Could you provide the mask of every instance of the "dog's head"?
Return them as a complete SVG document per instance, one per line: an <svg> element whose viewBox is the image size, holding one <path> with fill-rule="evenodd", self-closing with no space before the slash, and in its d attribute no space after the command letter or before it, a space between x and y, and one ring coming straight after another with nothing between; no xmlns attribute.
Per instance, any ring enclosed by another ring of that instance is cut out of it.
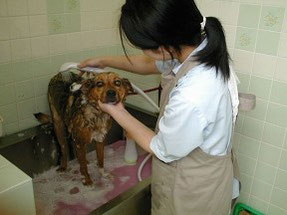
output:
<svg viewBox="0 0 287 215"><path fill-rule="evenodd" d="M115 104L124 100L128 93L134 92L130 82L126 79L121 77L115 73L111 72L106 72L104 73L96 74L88 79L84 80L79 84L75 84L71 86L71 91L81 90L88 100L92 103L96 102L100 100L103 103L110 103Z"/></svg>

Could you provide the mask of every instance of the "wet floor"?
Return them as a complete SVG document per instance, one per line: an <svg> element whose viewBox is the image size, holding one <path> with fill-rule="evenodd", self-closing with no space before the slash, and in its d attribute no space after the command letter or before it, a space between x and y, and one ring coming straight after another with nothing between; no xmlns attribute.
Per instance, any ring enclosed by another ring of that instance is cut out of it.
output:
<svg viewBox="0 0 287 215"><path fill-rule="evenodd" d="M106 147L105 148L105 162L104 160L105 171L110 174L111 177L102 177L99 172L96 163L96 152L94 151L87 154L87 160L89 161L88 168L89 173L94 183L90 186L84 186L81 181L83 177L80 175L78 160L73 160L68 163L68 170L63 173L56 172L57 166L48 171L34 177L33 182L36 207L37 215L46 215L50 214L57 215L85 215L111 200L120 194L138 183L137 176L137 171L141 161L145 158L146 154L140 155L137 164L132 166L128 165L124 162L125 141L119 141ZM151 160L149 160L142 172L143 179L149 177L151 173Z"/></svg>

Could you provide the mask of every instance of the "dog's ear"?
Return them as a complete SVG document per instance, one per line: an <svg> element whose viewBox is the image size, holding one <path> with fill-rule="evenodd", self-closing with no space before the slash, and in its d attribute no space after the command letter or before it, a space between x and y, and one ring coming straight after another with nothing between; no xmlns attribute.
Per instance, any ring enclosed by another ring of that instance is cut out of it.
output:
<svg viewBox="0 0 287 215"><path fill-rule="evenodd" d="M81 85L82 85L80 89L81 89L81 91L85 94L89 92L91 88L95 87L94 86L94 82L90 79L87 79L83 81L82 80Z"/></svg>
<svg viewBox="0 0 287 215"><path fill-rule="evenodd" d="M126 91L126 94L134 93L134 90L129 80L125 78L123 78L122 81L122 83Z"/></svg>
<svg viewBox="0 0 287 215"><path fill-rule="evenodd" d="M71 84L70 89L71 92L75 92L79 90L80 90L84 93L87 93L92 86L92 81L90 79L86 79L82 81L78 83L79 82L75 82Z"/></svg>

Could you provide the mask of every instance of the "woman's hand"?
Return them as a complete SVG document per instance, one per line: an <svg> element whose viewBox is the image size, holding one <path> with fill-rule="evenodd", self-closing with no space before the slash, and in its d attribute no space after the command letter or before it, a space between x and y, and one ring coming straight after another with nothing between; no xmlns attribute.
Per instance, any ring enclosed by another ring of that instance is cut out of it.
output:
<svg viewBox="0 0 287 215"><path fill-rule="evenodd" d="M104 62L104 58L102 57L94 57L96 58L92 58L82 61L78 66L79 68L90 67L95 67L99 68L104 69L106 66Z"/></svg>
<svg viewBox="0 0 287 215"><path fill-rule="evenodd" d="M102 57L98 57L94 58L91 58L81 62L78 66L80 69L86 67L94 67L103 69L107 66L104 62L104 58ZM86 74L88 78L90 77L90 73L88 72L81 71L79 75L81 76L85 74Z"/></svg>
<svg viewBox="0 0 287 215"><path fill-rule="evenodd" d="M147 127L131 115L124 107L124 106L122 102L120 102L114 105L110 104L103 103L99 101L99 105L102 110L107 113L111 115L115 121L119 122L118 123L130 136L133 139L145 150L150 153L154 153L153 152L150 147L150 143L155 134L152 130Z"/></svg>
<svg viewBox="0 0 287 215"><path fill-rule="evenodd" d="M100 106L101 110L111 115L112 117L113 115L113 113L122 111L126 111L125 110L124 106L122 102L120 102L114 105L113 104L103 103L101 101L97 102L99 103L99 108Z"/></svg>

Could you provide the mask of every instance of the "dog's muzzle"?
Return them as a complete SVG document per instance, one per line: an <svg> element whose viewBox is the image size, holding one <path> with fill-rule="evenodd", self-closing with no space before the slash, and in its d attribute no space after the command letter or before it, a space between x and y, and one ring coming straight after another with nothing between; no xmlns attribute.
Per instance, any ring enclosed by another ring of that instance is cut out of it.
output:
<svg viewBox="0 0 287 215"><path fill-rule="evenodd" d="M106 91L106 102L109 103L116 103L117 101L117 92L115 90L109 89L110 90Z"/></svg>

